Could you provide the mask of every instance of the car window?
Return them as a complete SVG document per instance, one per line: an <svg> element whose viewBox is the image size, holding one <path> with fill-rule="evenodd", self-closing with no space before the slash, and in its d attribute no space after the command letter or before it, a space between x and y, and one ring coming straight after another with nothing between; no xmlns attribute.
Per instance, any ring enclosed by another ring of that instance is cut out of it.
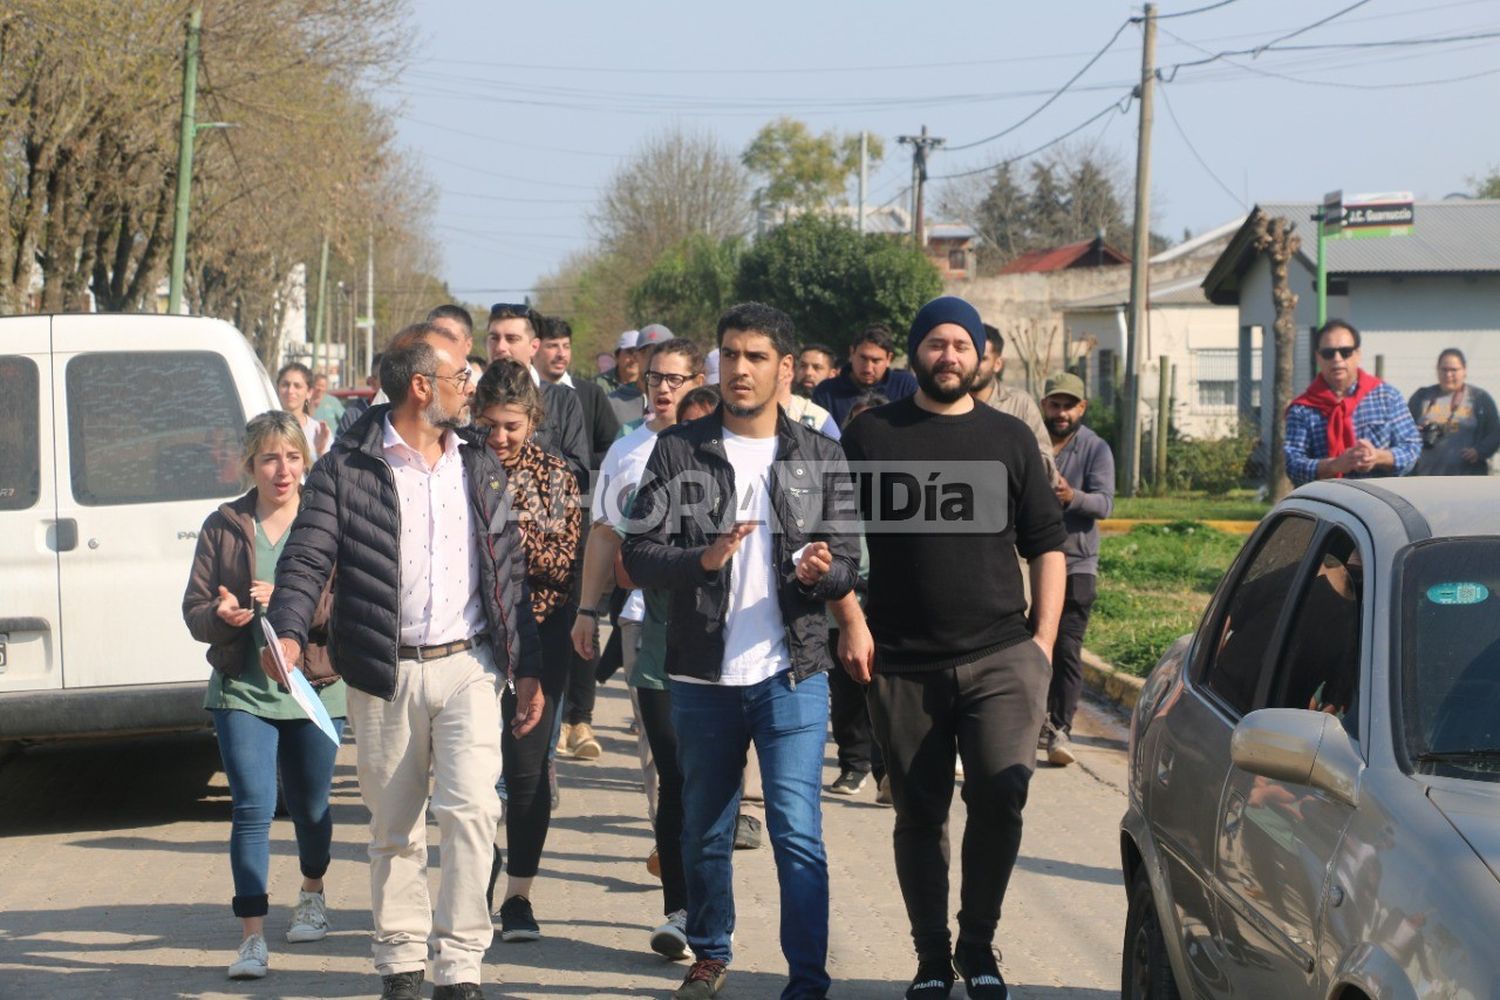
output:
<svg viewBox="0 0 1500 1000"><path fill-rule="evenodd" d="M0 510L20 510L29 508L37 502L40 492L39 386L39 369L32 359L18 356L0 356Z"/></svg>
<svg viewBox="0 0 1500 1000"><path fill-rule="evenodd" d="M1461 759L1448 762L1467 775L1500 781L1500 755L1482 752L1500 750L1500 538L1464 538L1425 543L1410 549L1401 568L1401 633L1402 711L1408 755L1414 759L1424 754L1458 755Z"/></svg>
<svg viewBox="0 0 1500 1000"><path fill-rule="evenodd" d="M212 352L111 352L81 355L67 362L66 383L71 482L74 499L86 506L116 505L229 497L241 488L240 452L245 417L225 359Z"/></svg>
<svg viewBox="0 0 1500 1000"><path fill-rule="evenodd" d="M1302 516L1284 515L1281 521L1269 530L1228 598L1225 615L1217 624L1204 680L1205 687L1234 712L1242 715L1252 709L1270 641L1295 577L1295 570L1306 554L1314 532L1314 522Z"/></svg>
<svg viewBox="0 0 1500 1000"><path fill-rule="evenodd" d="M1309 565L1297 590L1298 596L1266 707L1295 708L1327 712L1341 719L1350 735L1357 737L1357 701L1360 673L1362 617L1365 561L1352 537L1337 526L1326 534L1316 559Z"/></svg>

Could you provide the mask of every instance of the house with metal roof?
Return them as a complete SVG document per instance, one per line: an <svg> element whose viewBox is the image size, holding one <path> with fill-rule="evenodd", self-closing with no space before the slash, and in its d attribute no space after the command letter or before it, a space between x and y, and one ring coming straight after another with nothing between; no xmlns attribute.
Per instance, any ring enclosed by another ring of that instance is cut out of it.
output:
<svg viewBox="0 0 1500 1000"><path fill-rule="evenodd" d="M1325 241L1328 278L1327 316L1347 319L1361 331L1363 367L1382 376L1407 395L1435 381L1436 358L1443 349L1456 346L1467 355L1470 383L1493 391L1500 390L1500 200L1415 201L1409 234L1367 238L1335 238ZM1275 359L1270 264L1255 248L1253 211L1204 278L1202 288L1210 302L1237 308L1238 366L1245 382L1258 377L1262 399L1270 400ZM1302 242L1290 268L1291 287L1298 296L1293 391L1298 393L1315 375L1311 334L1316 324L1316 223L1311 218L1320 205L1308 202L1262 202L1255 210L1291 220ZM1251 410L1248 384L1239 392L1242 411ZM1269 435L1271 415L1268 406L1262 416L1262 427ZM1264 339L1266 347L1257 360L1251 347Z"/></svg>

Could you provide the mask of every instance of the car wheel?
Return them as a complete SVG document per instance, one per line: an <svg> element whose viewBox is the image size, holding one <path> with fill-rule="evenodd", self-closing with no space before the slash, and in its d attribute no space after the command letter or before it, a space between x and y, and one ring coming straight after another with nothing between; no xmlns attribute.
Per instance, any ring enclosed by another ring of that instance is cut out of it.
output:
<svg viewBox="0 0 1500 1000"><path fill-rule="evenodd" d="M1142 865L1136 872L1131 888L1123 945L1121 997L1125 1000L1178 1000L1180 995L1170 963L1165 940L1148 875Z"/></svg>

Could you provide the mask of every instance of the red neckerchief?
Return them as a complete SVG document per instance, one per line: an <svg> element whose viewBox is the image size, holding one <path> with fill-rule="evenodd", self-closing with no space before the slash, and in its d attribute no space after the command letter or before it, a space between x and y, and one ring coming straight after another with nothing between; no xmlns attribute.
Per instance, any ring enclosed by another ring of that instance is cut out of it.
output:
<svg viewBox="0 0 1500 1000"><path fill-rule="evenodd" d="M1356 444L1357 440L1352 415L1364 397L1380 383L1379 379L1361 370L1357 371L1357 381L1353 392L1343 396L1336 395L1320 373L1302 394L1292 401L1292 406L1302 405L1314 409L1325 417L1327 424L1327 439L1328 457L1335 458Z"/></svg>

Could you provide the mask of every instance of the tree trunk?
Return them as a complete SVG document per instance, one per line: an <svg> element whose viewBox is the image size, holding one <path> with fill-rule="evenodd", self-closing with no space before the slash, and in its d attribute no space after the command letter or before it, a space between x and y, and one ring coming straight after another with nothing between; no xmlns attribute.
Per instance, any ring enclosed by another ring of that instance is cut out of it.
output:
<svg viewBox="0 0 1500 1000"><path fill-rule="evenodd" d="M1277 314L1273 326L1275 350L1269 472L1270 499L1275 502L1286 496L1292 488L1287 472L1284 446L1286 412L1291 403L1293 368L1297 328L1295 311L1299 298L1290 288L1289 263L1300 247L1300 237L1294 233L1294 224L1283 217L1270 218L1257 210L1255 221L1255 249L1267 257L1271 269L1273 301Z"/></svg>

